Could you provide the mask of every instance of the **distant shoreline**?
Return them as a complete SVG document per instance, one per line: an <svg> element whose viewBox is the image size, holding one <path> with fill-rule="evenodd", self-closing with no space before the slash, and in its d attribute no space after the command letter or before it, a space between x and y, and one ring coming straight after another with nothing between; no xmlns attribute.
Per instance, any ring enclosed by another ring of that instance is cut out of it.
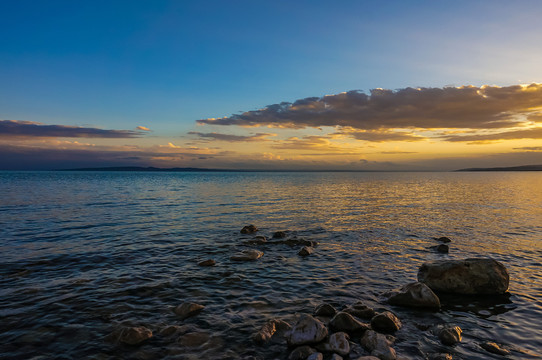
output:
<svg viewBox="0 0 542 360"><path fill-rule="evenodd" d="M542 171L542 165L523 165L525 166L503 167L479 168L470 168L455 170L459 172L472 171L479 171L477 172L484 171Z"/></svg>

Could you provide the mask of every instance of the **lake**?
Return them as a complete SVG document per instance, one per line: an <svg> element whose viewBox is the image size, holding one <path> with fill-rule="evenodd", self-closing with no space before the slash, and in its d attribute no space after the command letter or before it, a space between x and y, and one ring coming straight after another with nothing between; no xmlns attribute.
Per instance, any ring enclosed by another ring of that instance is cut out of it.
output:
<svg viewBox="0 0 542 360"><path fill-rule="evenodd" d="M480 342L493 341L513 349L509 359L539 359L542 336L542 172L387 173L279 172L195 172L173 173L126 172L0 172L0 244L2 256L0 267L0 358L19 359L100 359L119 358L150 359L286 359L290 351L278 341L258 347L250 338L270 318L280 318L292 323L299 314L311 313L316 305L327 301L339 309L361 300L378 311L390 309L403 321L403 326L396 334L395 350L403 359L424 359L431 353L448 352L456 359L503 359L480 348ZM444 297L441 311L429 312L387 305L381 294L415 280L419 266L428 260L491 257L503 263L510 272L509 295L498 297ZM254 223L269 240L275 231L286 231L288 237L319 242L312 256L298 257L299 246L281 244L246 245L255 236L239 234L242 226ZM147 326L155 335L141 346L121 345L107 339L116 328L128 325ZM186 346L159 332L169 325L185 325L185 329L207 334L210 340L198 347ZM446 323L463 328L463 341L452 348L441 344L432 329ZM181 321L171 309L189 300L206 306L199 315ZM265 256L253 262L232 262L229 256L244 249L259 249ZM436 252L434 248L441 236L452 238L449 255ZM217 266L200 267L197 262L212 258Z"/></svg>

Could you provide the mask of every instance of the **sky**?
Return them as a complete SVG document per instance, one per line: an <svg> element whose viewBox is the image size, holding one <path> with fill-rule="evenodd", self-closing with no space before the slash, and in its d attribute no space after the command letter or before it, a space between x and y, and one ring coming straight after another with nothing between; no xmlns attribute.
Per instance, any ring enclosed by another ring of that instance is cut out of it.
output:
<svg viewBox="0 0 542 360"><path fill-rule="evenodd" d="M447 171L461 168L542 164L542 1L337 1L142 1L0 1L0 170L37 170L116 166L194 167L224 169L303 170Z"/></svg>

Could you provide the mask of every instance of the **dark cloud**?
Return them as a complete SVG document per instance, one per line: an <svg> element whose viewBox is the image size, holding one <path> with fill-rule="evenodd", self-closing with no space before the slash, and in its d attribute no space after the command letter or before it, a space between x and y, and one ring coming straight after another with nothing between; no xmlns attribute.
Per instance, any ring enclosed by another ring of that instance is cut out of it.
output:
<svg viewBox="0 0 542 360"><path fill-rule="evenodd" d="M10 120L0 120L0 137L19 138L27 138L46 137L51 138L55 137L68 138L135 138L141 136L138 132L127 130L107 130L101 129L59 125L45 125L37 122Z"/></svg>
<svg viewBox="0 0 542 360"><path fill-rule="evenodd" d="M344 154L346 152L351 149L344 147L339 146L334 144L329 141L330 137L324 136L306 136L302 138L293 137L282 141L277 141L275 145L271 146L273 149L288 150L323 150L327 152L331 152Z"/></svg>
<svg viewBox="0 0 542 360"><path fill-rule="evenodd" d="M529 152L542 152L542 146L538 147L523 147L513 148L513 150L519 150Z"/></svg>
<svg viewBox="0 0 542 360"><path fill-rule="evenodd" d="M374 142L406 141L409 142L417 141L421 141L426 139L424 137L406 132L400 131L392 131L372 130L364 131L349 129L344 129L340 131L333 134L334 135L343 135L359 140Z"/></svg>
<svg viewBox="0 0 542 360"><path fill-rule="evenodd" d="M484 129L513 127L525 119L518 119L518 115L536 117L532 109L542 107L542 84L532 84L527 86L516 85L505 87L487 86L477 87L473 86L432 88L408 88L396 90L374 89L368 94L356 90L334 95L301 99L291 103L285 102L268 106L262 109L217 119L204 119L196 121L201 124L251 126L266 126L296 128L331 126L346 126L358 129L369 130L403 128L437 129L442 128Z"/></svg>
<svg viewBox="0 0 542 360"><path fill-rule="evenodd" d="M225 141L230 142L239 142L262 141L268 141L267 137L274 136L276 134L266 133L258 133L251 135L246 136L238 135L225 134L212 132L213 133L204 133L191 131L187 134L199 136L198 137L211 140Z"/></svg>
<svg viewBox="0 0 542 360"><path fill-rule="evenodd" d="M460 135L448 135L443 137L442 140L453 142L487 142L503 140L533 139L542 139L542 127L540 128L536 128L520 130L515 130L496 133L488 134Z"/></svg>
<svg viewBox="0 0 542 360"><path fill-rule="evenodd" d="M379 152L379 154L391 155L400 154L414 154L419 152L403 151L381 151L383 152Z"/></svg>

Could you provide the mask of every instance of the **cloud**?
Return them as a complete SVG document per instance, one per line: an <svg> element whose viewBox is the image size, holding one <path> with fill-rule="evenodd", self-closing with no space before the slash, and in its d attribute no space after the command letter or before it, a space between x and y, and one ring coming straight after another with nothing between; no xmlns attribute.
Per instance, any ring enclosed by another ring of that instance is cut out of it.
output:
<svg viewBox="0 0 542 360"><path fill-rule="evenodd" d="M537 128L533 128L529 129L508 131L489 134L460 135L452 135L444 136L442 139L446 141L453 142L489 142L503 140L533 139L542 139L542 127Z"/></svg>
<svg viewBox="0 0 542 360"><path fill-rule="evenodd" d="M136 128L137 130L146 131L151 131L150 129L144 126L137 126Z"/></svg>
<svg viewBox="0 0 542 360"><path fill-rule="evenodd" d="M540 147L523 147L513 148L513 150L519 150L527 152L542 152L542 146Z"/></svg>
<svg viewBox="0 0 542 360"><path fill-rule="evenodd" d="M52 137L79 138L135 138L140 136L138 132L127 130L110 130L60 125L47 125L37 122L10 120L0 120L0 137L19 138Z"/></svg>
<svg viewBox="0 0 542 360"><path fill-rule="evenodd" d="M352 150L352 148L345 147L334 144L328 139L331 137L321 136L306 136L302 138L294 137L289 138L283 141L276 141L277 144L270 146L275 149L288 150L309 150L313 151L316 150L336 153L340 153L344 155L347 152Z"/></svg>
<svg viewBox="0 0 542 360"><path fill-rule="evenodd" d="M217 132L208 133L196 132L192 131L187 134L199 136L198 137L210 140L214 140L232 142L240 142L263 141L269 141L266 137L276 136L276 134L268 133L258 133L251 135L246 136L216 133Z"/></svg>
<svg viewBox="0 0 542 360"><path fill-rule="evenodd" d="M343 135L359 140L374 142L408 141L406 142L421 141L427 138L417 135L413 134L409 132L399 131L373 130L357 130L350 128L344 128L340 131L333 134L334 135Z"/></svg>
<svg viewBox="0 0 542 360"><path fill-rule="evenodd" d="M271 105L259 110L249 111L223 118L197 120L197 124L250 126L262 126L298 128L329 126L338 127L349 127L362 130L373 130L407 128L430 129L460 128L465 129L486 129L514 127L528 116L536 120L542 108L542 84L534 83L530 85L515 85L506 87L488 86L472 86L433 88L407 88L395 90L374 89L368 94L355 90L334 95L301 99L292 103L286 102Z"/></svg>

